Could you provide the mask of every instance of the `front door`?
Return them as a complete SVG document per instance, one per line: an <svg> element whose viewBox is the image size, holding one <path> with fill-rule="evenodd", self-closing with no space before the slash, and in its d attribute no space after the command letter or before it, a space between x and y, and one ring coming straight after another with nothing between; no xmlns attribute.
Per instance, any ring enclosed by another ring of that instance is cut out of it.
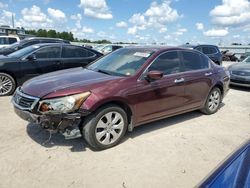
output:
<svg viewBox="0 0 250 188"><path fill-rule="evenodd" d="M60 46L57 46L53 47L44 47L38 50L33 54L35 59L30 60L26 59L21 62L21 67L23 78L23 82L29 79L39 75L55 71L61 69L61 60L60 56L61 52L61 48Z"/></svg>
<svg viewBox="0 0 250 188"><path fill-rule="evenodd" d="M137 93L136 97L138 97L139 101L136 106L137 119L137 123L141 124L141 123L164 117L165 116L173 114L181 110L184 102L184 81L178 51L173 51L169 52L166 52L157 57L155 61L150 65L147 71L161 71L165 74L162 79L154 81L148 81L144 79L138 81L137 88Z"/></svg>

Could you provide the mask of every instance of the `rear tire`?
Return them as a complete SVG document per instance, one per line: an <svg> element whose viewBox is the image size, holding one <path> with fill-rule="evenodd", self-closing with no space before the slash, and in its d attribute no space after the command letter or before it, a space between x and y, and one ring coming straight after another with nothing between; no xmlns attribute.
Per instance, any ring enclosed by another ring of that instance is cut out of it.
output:
<svg viewBox="0 0 250 188"><path fill-rule="evenodd" d="M209 94L204 107L201 111L205 114L209 115L213 114L217 112L220 106L222 99L221 91L218 87L214 87L216 88L213 88L211 92Z"/></svg>
<svg viewBox="0 0 250 188"><path fill-rule="evenodd" d="M128 123L127 116L126 112L121 108L119 106L113 105L108 105L103 107L102 107L92 114L90 115L84 120L82 128L82 133L84 138L91 148L95 150L102 150L110 148L116 145L121 141L127 130Z"/></svg>
<svg viewBox="0 0 250 188"><path fill-rule="evenodd" d="M1 73L0 71L0 96L6 96L10 95L15 91L16 87L16 83L13 77L8 74L4 73Z"/></svg>

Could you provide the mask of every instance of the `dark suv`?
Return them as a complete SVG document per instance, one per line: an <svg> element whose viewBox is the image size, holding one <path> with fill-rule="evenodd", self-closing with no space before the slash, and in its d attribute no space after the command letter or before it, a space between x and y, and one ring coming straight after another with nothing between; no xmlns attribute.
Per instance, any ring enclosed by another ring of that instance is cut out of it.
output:
<svg viewBox="0 0 250 188"><path fill-rule="evenodd" d="M214 45L192 45L186 44L188 45L183 45L182 47L190 48L191 49L195 49L205 54L206 55L213 61L217 64L220 65L222 65L222 58L223 56L220 51L218 47Z"/></svg>
<svg viewBox="0 0 250 188"><path fill-rule="evenodd" d="M229 74L223 67L216 65L206 56L197 50L193 50L180 48L172 48L132 47L120 49L101 58L85 68L78 68L59 71L34 78L26 82L23 86L18 88L15 93L12 100L15 107L15 112L23 119L40 125L45 129L55 132L60 132L68 139L83 136L89 145L93 148L99 150L109 148L119 143L127 130L132 131L134 127L157 120L183 113L199 109L206 114L213 114L218 110L222 101L228 90L229 82Z"/></svg>
<svg viewBox="0 0 250 188"><path fill-rule="evenodd" d="M23 40L17 42L7 47L0 49L0 55L8 55L16 51L32 45L42 43L67 43L69 44L70 42L66 40L55 38L36 37L31 37L33 38L27 38Z"/></svg>

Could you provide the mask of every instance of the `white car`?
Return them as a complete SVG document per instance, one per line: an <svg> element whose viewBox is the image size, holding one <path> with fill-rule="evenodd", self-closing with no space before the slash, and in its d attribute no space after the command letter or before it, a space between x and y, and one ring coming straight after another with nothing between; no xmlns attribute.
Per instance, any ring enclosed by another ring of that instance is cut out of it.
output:
<svg viewBox="0 0 250 188"><path fill-rule="evenodd" d="M6 47L16 42L20 41L19 37L17 36L0 36L0 48Z"/></svg>

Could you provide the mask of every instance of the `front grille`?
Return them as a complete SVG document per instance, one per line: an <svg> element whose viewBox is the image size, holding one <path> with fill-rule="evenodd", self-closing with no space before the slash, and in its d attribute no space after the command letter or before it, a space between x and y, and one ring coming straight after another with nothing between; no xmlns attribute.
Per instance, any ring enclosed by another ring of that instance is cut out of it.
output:
<svg viewBox="0 0 250 188"><path fill-rule="evenodd" d="M245 80L241 80L231 79L231 82L242 84L249 84L250 86L250 81Z"/></svg>
<svg viewBox="0 0 250 188"><path fill-rule="evenodd" d="M39 100L39 98L27 95L21 92L20 88L17 88L17 89L12 99L13 104L20 109L25 110L31 110L35 107Z"/></svg>
<svg viewBox="0 0 250 188"><path fill-rule="evenodd" d="M233 76L234 75L243 76L250 76L250 72L244 71L232 71Z"/></svg>

